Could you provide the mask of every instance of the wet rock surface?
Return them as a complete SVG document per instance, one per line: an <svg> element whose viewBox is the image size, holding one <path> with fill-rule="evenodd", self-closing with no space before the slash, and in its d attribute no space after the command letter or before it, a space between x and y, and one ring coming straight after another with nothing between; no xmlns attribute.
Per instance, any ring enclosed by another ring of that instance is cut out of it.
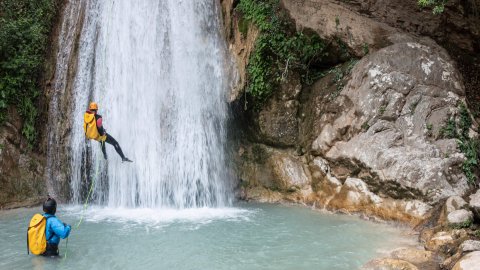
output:
<svg viewBox="0 0 480 270"><path fill-rule="evenodd" d="M0 128L0 209L4 209L29 206L39 204L46 197L46 184L44 178L45 163L47 159L39 153L36 153L29 149L27 144L21 133L22 122L17 112L12 109L9 109L6 122Z"/></svg>
<svg viewBox="0 0 480 270"><path fill-rule="evenodd" d="M371 261L364 265L361 269L370 270L419 270L416 266L409 262L402 260L398 259L386 258L384 259L376 259Z"/></svg>
<svg viewBox="0 0 480 270"><path fill-rule="evenodd" d="M419 269L426 270L431 270L440 269L438 264L437 259L434 253L430 251L413 248L403 248L398 250L393 251L390 255L391 258L407 261L414 265Z"/></svg>

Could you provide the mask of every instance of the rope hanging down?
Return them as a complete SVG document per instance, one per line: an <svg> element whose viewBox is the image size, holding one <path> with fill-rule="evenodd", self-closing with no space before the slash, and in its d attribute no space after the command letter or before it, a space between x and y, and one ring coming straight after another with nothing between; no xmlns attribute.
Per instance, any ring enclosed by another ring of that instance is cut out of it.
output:
<svg viewBox="0 0 480 270"><path fill-rule="evenodd" d="M82 222L85 215L86 210L88 207L90 198L92 194L95 183L98 176L99 168L99 163L98 158L96 162L96 167L94 176L90 184L90 187L88 192L87 197L83 206L82 213L79 222L75 225L75 229L78 229ZM68 236L66 240L65 254L64 259L68 258L67 257L68 251Z"/></svg>

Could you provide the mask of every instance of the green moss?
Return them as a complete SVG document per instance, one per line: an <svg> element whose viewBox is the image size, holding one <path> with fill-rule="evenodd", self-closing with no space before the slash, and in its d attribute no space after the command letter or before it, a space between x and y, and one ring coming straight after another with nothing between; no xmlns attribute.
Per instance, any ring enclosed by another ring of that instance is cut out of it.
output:
<svg viewBox="0 0 480 270"><path fill-rule="evenodd" d="M11 105L15 106L22 117L24 121L22 133L27 139L30 145L34 145L36 138L35 124L38 114L35 104L40 93L39 81L45 59L48 38L57 9L56 0L1 0L0 6L0 123L5 120L7 107Z"/></svg>

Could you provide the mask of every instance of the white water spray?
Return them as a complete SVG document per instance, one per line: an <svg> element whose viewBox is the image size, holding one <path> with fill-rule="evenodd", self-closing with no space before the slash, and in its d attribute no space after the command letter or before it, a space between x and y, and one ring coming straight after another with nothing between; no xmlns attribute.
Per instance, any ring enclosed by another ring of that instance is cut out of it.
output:
<svg viewBox="0 0 480 270"><path fill-rule="evenodd" d="M73 89L75 102L71 141L72 151L72 171L71 188L74 202L83 201L89 182L95 179L94 196L97 202L104 203L111 207L165 207L182 208L229 205L231 201L231 188L224 148L226 144L225 124L227 119L226 90L226 56L225 45L221 36L217 1L207 0L183 1L131 0L91 0L86 4L84 25L80 39L77 72ZM104 160L97 142L85 143L82 126L83 114L90 100L96 100L107 132L117 139L125 154L135 163L122 163L112 146L107 144L108 161Z"/></svg>

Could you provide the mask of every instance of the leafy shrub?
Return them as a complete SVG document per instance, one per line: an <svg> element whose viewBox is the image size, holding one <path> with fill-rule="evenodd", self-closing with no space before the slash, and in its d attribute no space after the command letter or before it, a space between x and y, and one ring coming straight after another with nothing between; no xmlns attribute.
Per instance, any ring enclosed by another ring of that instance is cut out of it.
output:
<svg viewBox="0 0 480 270"><path fill-rule="evenodd" d="M4 122L6 115L6 108L10 105L16 106L24 121L22 133L27 139L30 145L33 145L36 139L35 123L37 118L38 113L35 105L37 98L40 94L38 82L42 71L49 34L57 8L56 0L2 0L0 3L0 123Z"/></svg>
<svg viewBox="0 0 480 270"><path fill-rule="evenodd" d="M446 138L453 138L457 139L460 151L464 154L466 159L463 164L462 168L470 184L475 184L477 180L476 170L478 169L480 144L478 140L470 137L469 132L473 122L470 114L464 103L461 103L459 107L459 114L458 119L450 118L440 130L440 136Z"/></svg>
<svg viewBox="0 0 480 270"><path fill-rule="evenodd" d="M326 46L318 35L308 35L302 32L296 31L288 21L285 14L279 9L279 0L241 0L237 6L237 10L242 13L243 19L254 24L259 29L260 34L256 41L255 48L250 57L247 69L248 80L247 91L253 98L261 103L267 99L272 93L274 88L283 80L291 68L304 74L308 69L310 64L320 59L326 54L325 50Z"/></svg>
<svg viewBox="0 0 480 270"><path fill-rule="evenodd" d="M443 13L444 9L445 6L448 1L449 0L418 0L418 5L422 7L433 7L433 13L435 14L439 14Z"/></svg>

